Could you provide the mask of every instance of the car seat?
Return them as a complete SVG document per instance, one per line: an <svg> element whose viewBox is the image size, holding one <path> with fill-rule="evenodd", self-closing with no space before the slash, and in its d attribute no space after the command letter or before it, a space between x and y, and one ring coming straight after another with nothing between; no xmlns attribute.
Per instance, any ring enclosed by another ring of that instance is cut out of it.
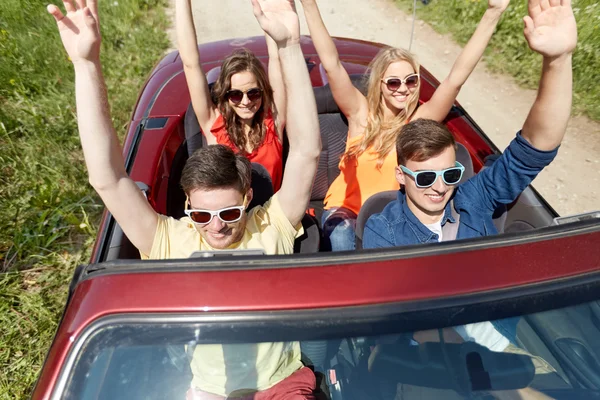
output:
<svg viewBox="0 0 600 400"><path fill-rule="evenodd" d="M330 185L340 173L338 166L342 155L345 151L348 131L348 121L339 109L333 97L329 84L324 86L314 88L315 99L316 101L319 121L322 145L317 172L312 190L310 207L314 210L314 214L320 222L323 209L323 201ZM366 95L367 79L365 75L352 74L350 78L354 86Z"/></svg>

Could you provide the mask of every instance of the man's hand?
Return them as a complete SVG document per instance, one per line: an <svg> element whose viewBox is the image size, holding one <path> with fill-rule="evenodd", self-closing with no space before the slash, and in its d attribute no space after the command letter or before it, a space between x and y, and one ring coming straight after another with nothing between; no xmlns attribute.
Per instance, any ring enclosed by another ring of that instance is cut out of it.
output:
<svg viewBox="0 0 600 400"><path fill-rule="evenodd" d="M525 28L524 33L526 39L531 49L547 58L555 58L562 55L572 53L577 43L577 30L576 23L571 6L571 0L529 0L528 7L529 15L524 17Z"/></svg>
<svg viewBox="0 0 600 400"><path fill-rule="evenodd" d="M299 23L294 0L252 0L253 10L254 14L262 29L266 33L276 42L281 46L285 46L299 43L300 34Z"/></svg>
<svg viewBox="0 0 600 400"><path fill-rule="evenodd" d="M60 33L61 39L69 57L74 64L80 61L90 61L95 62L99 61L101 38L99 27L97 0L89 0L86 6L86 0L77 0L77 8L72 0L63 0L67 14L65 16L58 7L54 5L48 5L47 10L55 18Z"/></svg>

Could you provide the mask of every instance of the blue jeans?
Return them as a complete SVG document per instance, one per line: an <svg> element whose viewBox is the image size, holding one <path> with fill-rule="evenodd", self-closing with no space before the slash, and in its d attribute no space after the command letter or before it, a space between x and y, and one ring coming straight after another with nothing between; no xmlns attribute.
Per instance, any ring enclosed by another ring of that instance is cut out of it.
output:
<svg viewBox="0 0 600 400"><path fill-rule="evenodd" d="M336 207L324 211L322 217L322 227L326 241L328 239L331 245L331 250L334 251L355 250L355 231L357 215L352 211L343 207Z"/></svg>

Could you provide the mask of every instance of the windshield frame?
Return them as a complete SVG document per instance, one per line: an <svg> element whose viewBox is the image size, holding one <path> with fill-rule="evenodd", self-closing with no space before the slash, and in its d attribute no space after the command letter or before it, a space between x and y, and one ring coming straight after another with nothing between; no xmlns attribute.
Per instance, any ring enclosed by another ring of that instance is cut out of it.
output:
<svg viewBox="0 0 600 400"><path fill-rule="evenodd" d="M138 313L116 314L98 318L83 329L79 335L70 339L73 343L61 368L50 398L59 400L64 392L82 348L95 335L112 326L119 325L197 325L203 332L202 343L237 343L279 341L291 334L294 338L288 340L316 340L315 333L318 328L318 339L345 337L382 335L462 325L468 323L492 320L519 315L530 314L582 304L600 299L600 270L592 273L546 282L507 289L443 298L377 305L301 310L242 312L164 313ZM244 334L243 341L238 338Z"/></svg>

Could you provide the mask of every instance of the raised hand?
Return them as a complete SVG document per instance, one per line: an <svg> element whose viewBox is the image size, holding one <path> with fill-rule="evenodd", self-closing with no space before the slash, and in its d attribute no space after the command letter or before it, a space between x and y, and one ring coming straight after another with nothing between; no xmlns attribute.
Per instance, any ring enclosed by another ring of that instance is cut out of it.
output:
<svg viewBox="0 0 600 400"><path fill-rule="evenodd" d="M251 0L254 14L262 29L274 40L279 44L290 44L299 43L300 33L299 22L294 0Z"/></svg>
<svg viewBox="0 0 600 400"><path fill-rule="evenodd" d="M571 5L571 0L529 0L528 7L529 15L524 17L524 34L529 46L532 50L541 54L545 57L556 57L570 53L574 50L577 42L577 28Z"/></svg>
<svg viewBox="0 0 600 400"><path fill-rule="evenodd" d="M508 6L510 0L488 0L488 9L498 10L496 11L504 12Z"/></svg>
<svg viewBox="0 0 600 400"><path fill-rule="evenodd" d="M76 63L80 61L99 61L101 38L99 28L98 9L96 0L89 0L86 6L86 0L77 0L76 6L72 0L62 0L66 10L66 15L55 5L48 5L47 10L55 18L63 44L72 62Z"/></svg>

